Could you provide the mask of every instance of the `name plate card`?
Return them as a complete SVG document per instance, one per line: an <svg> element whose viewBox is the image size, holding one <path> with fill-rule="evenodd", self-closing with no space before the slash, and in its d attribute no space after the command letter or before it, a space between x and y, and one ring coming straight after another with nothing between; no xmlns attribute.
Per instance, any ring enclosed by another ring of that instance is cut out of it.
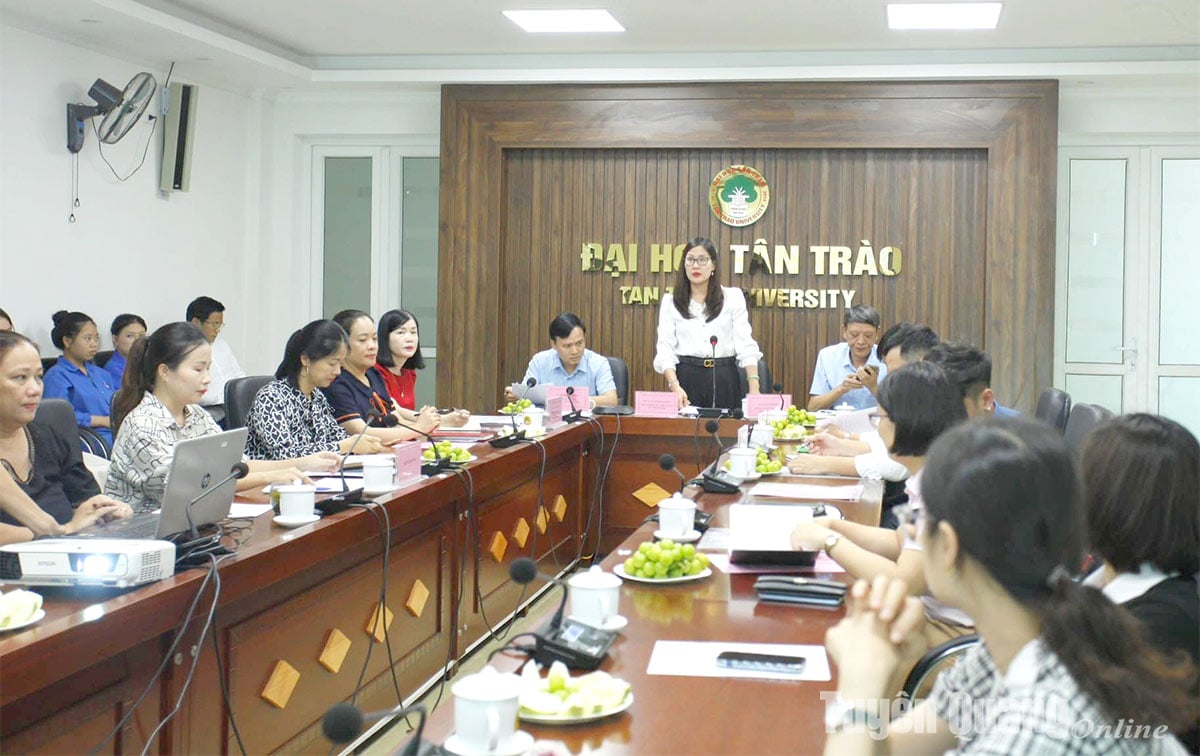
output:
<svg viewBox="0 0 1200 756"><path fill-rule="evenodd" d="M392 448L395 454L396 474L397 484L402 485L407 482L420 478L420 469L422 461L422 445L419 439L395 444Z"/></svg>
<svg viewBox="0 0 1200 756"><path fill-rule="evenodd" d="M674 392L635 391L635 415L645 417L654 417L673 418L678 416L679 408L679 400Z"/></svg>
<svg viewBox="0 0 1200 756"><path fill-rule="evenodd" d="M564 414L576 411L589 410L589 390L585 387L573 387L573 392L569 397L566 391L567 387L553 386L547 386L546 391L547 402L554 397L562 397L562 410Z"/></svg>
<svg viewBox="0 0 1200 756"><path fill-rule="evenodd" d="M748 394L743 401L743 408L744 416L749 419L757 419L763 411L780 410L786 410L792 403L792 394Z"/></svg>
<svg viewBox="0 0 1200 756"><path fill-rule="evenodd" d="M562 423L563 410L565 402L565 394L556 396L551 396L548 391L545 407L546 413L545 424L548 428L557 426Z"/></svg>

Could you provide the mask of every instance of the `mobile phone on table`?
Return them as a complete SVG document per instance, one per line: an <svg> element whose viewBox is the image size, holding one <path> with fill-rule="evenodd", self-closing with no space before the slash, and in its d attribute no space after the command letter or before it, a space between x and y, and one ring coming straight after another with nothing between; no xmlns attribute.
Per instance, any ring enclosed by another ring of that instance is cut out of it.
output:
<svg viewBox="0 0 1200 756"><path fill-rule="evenodd" d="M726 651L720 653L717 658L717 665L725 668L749 671L761 671L788 674L800 674L804 672L806 665L805 657L747 652Z"/></svg>

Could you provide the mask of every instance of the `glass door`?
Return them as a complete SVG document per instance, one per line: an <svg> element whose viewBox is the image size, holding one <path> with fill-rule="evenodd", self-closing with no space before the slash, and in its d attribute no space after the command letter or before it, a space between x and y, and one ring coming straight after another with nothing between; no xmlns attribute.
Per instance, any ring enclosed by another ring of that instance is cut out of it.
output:
<svg viewBox="0 0 1200 756"><path fill-rule="evenodd" d="M1165 414L1200 434L1200 354L1184 308L1190 295L1199 290L1200 188L1200 149L1132 147L1128 148L1077 148L1063 148L1060 154L1056 310L1055 384L1067 390L1073 401L1100 404L1117 413L1143 411Z"/></svg>

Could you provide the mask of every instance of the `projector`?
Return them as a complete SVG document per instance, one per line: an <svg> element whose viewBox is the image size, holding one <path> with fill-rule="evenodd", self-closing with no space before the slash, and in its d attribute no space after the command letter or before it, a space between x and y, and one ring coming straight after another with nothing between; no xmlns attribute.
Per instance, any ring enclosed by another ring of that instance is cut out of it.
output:
<svg viewBox="0 0 1200 756"><path fill-rule="evenodd" d="M35 586L85 586L130 587L167 578L174 574L175 544L163 540L83 539L59 538L0 546L0 584Z"/></svg>

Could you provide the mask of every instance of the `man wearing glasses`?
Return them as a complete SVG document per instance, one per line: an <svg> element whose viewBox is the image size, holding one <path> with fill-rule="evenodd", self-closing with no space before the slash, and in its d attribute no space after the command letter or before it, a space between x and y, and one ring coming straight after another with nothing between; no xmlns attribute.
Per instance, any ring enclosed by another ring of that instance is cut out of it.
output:
<svg viewBox="0 0 1200 756"><path fill-rule="evenodd" d="M217 339L225 324L224 319L225 306L219 301L207 296L200 296L189 304L186 311L186 320L199 328L211 345L212 357L210 368L210 383L201 403L219 423L223 422L225 414L224 407L225 384L229 381L246 375L226 341Z"/></svg>

